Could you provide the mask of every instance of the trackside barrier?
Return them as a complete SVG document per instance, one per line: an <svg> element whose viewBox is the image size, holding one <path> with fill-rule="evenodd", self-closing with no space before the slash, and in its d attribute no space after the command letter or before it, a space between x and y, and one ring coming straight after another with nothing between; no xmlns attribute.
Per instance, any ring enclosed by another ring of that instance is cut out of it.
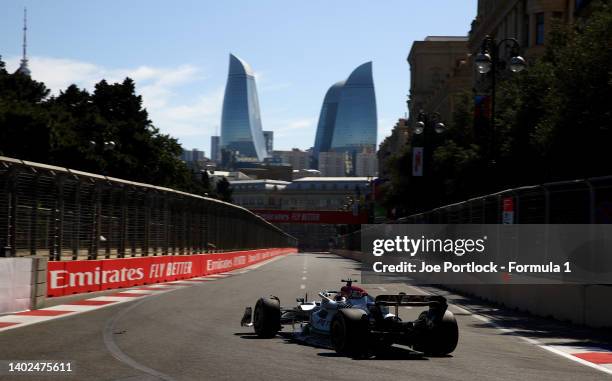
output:
<svg viewBox="0 0 612 381"><path fill-rule="evenodd" d="M30 258L0 258L0 314L10 312L39 308L44 305L46 291L45 287L46 283L46 258L28 257Z"/></svg>
<svg viewBox="0 0 612 381"><path fill-rule="evenodd" d="M0 257L22 257L31 256L44 257L51 261L89 260L228 252L279 247L297 247L296 239L243 207L214 199L171 189L58 167L0 156Z"/></svg>
<svg viewBox="0 0 612 381"><path fill-rule="evenodd" d="M234 270L268 260L281 255L296 253L297 248L282 248L262 249L221 253L186 255L94 260L56 261L48 262L47 281L47 296L54 297L79 293L99 291L172 281L214 274Z"/></svg>
<svg viewBox="0 0 612 381"><path fill-rule="evenodd" d="M388 222L392 224L604 224L612 223L612 176L600 177L536 185L510 189L426 211ZM612 313L608 301L612 300L612 285L521 285L517 284L501 285L455 285L443 287L508 307L529 312L535 315L554 318L591 327L612 327ZM361 232L357 231L337 238L334 253L361 262L372 260L361 251Z"/></svg>
<svg viewBox="0 0 612 381"><path fill-rule="evenodd" d="M608 301L612 300L612 287L608 285L578 285L574 284L550 285L533 285L513 284L501 285L497 284L483 285L455 284L451 285L435 285L443 288L474 297L505 307L527 312L533 315L555 319L594 328L612 328L612 311L609 307ZM333 249L331 253L369 265L373 262L373 256L357 250Z"/></svg>

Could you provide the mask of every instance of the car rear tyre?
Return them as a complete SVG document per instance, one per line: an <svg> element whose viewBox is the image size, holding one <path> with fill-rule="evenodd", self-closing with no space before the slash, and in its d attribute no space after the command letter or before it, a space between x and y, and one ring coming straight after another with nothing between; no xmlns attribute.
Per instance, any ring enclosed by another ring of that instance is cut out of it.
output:
<svg viewBox="0 0 612 381"><path fill-rule="evenodd" d="M280 321L281 313L279 299L267 297L262 297L257 302L254 309L253 322L253 326L256 333L260 338L270 338L275 336L281 328Z"/></svg>
<svg viewBox="0 0 612 381"><path fill-rule="evenodd" d="M330 332L332 344L337 353L357 358L366 356L368 352L368 339L369 335L368 318L366 312L360 309L352 308L347 308L338 310L331 322L331 328Z"/></svg>
<svg viewBox="0 0 612 381"><path fill-rule="evenodd" d="M412 347L416 350L432 356L442 356L450 354L456 349L458 342L458 328L456 320L452 312L446 310L441 320L437 321L422 334L418 342ZM423 319L427 319L427 310L420 314L419 320Z"/></svg>

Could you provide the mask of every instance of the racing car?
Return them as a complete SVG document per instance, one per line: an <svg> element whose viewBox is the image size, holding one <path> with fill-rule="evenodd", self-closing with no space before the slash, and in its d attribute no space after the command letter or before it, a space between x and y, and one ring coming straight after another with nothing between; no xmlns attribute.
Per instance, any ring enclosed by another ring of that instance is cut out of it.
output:
<svg viewBox="0 0 612 381"><path fill-rule="evenodd" d="M355 280L347 279L339 291L324 290L319 293L320 301L308 301L308 296L297 298L297 306L289 308L281 307L279 298L275 296L261 297L252 308L247 306L241 322L241 326L252 326L256 334L261 338L272 338L285 326L291 326L293 330L293 338L302 341L310 337L327 338L337 353L357 358L366 357L387 349L394 344L409 346L414 350L430 356L442 356L454 352L458 342L458 327L453 313L447 309L446 298L438 295L408 295L404 293L372 297L363 289L354 285ZM421 306L430 308L420 313L415 321L402 321L398 314L399 306ZM394 308L394 313L390 313L390 308Z"/></svg>

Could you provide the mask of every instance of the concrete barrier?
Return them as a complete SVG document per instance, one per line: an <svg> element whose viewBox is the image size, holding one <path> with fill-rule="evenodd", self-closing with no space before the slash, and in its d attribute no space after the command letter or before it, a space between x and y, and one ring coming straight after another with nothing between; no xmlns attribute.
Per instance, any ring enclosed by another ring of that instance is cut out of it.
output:
<svg viewBox="0 0 612 381"><path fill-rule="evenodd" d="M46 259L35 257L24 257L18 258L8 257L0 257L0 313L5 313L26 310L40 307L44 305L46 290Z"/></svg>
<svg viewBox="0 0 612 381"><path fill-rule="evenodd" d="M440 286L458 293L475 297L505 307L530 313L537 316L552 318L594 328L612 328L612 309L609 304L612 299L612 286L606 285L527 285L519 284L497 285L464 285L454 284ZM332 253L361 262L370 262L370 257L361 252L345 250L333 249Z"/></svg>

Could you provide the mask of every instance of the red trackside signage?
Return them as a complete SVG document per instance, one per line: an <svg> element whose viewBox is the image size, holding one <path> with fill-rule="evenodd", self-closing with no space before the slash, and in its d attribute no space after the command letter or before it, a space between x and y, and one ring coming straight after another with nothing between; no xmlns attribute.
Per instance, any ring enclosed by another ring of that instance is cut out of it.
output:
<svg viewBox="0 0 612 381"><path fill-rule="evenodd" d="M49 297L127 287L178 280L229 271L248 266L277 256L296 252L296 248L275 248L268 249L210 254L182 255L93 260L55 261L48 263L47 284L47 294Z"/></svg>

